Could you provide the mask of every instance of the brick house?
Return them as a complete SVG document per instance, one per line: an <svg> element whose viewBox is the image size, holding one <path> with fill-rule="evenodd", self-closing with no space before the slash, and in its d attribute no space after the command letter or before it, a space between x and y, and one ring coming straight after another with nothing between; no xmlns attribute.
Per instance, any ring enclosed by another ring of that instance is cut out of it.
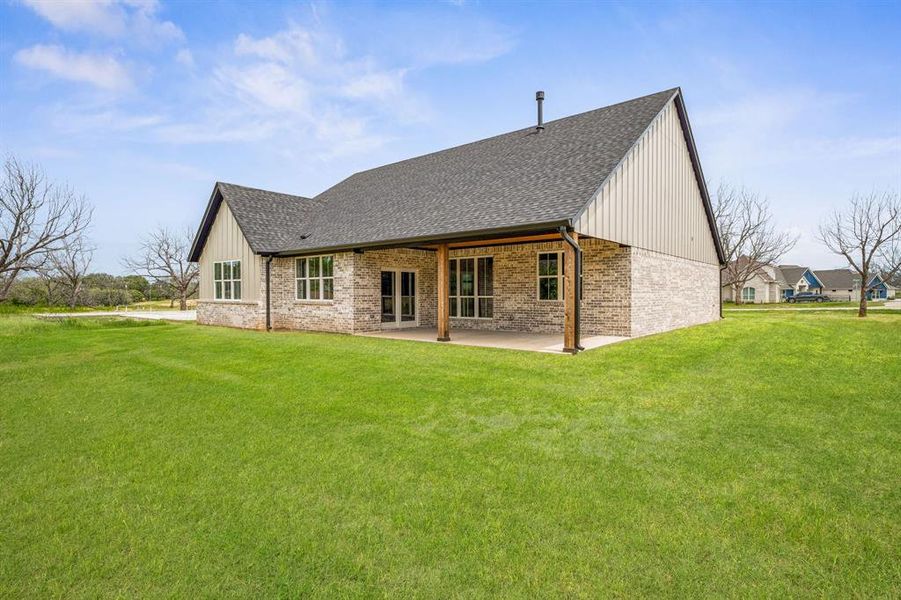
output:
<svg viewBox="0 0 901 600"><path fill-rule="evenodd" d="M562 334L565 351L576 352L582 335L638 336L711 321L720 318L719 270L723 261L708 196L681 93L677 88L546 123L541 120L543 93L538 93L538 125L362 172L311 198L221 183L215 185L191 250L191 260L199 262L201 278L198 323L259 329L270 328L359 333L406 327L433 328L439 341L452 338L454 330L474 329Z"/></svg>

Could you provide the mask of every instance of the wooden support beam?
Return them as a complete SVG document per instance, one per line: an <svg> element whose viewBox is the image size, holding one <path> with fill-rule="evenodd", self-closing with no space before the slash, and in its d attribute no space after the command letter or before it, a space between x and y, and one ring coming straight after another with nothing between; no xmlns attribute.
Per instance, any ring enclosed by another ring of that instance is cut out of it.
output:
<svg viewBox="0 0 901 600"><path fill-rule="evenodd" d="M450 341L449 310L449 253L448 244L442 243L437 246L437 276L438 282L437 317L438 341Z"/></svg>
<svg viewBox="0 0 901 600"><path fill-rule="evenodd" d="M559 233L549 233L547 234L521 235L503 237L481 238L472 240L456 241L447 242L449 249L454 249L476 247L486 247L546 241L556 241L560 239ZM433 244L420 244L417 248L436 250L439 244L435 243Z"/></svg>
<svg viewBox="0 0 901 600"><path fill-rule="evenodd" d="M576 251L568 244L564 244L564 352L576 353L576 347L576 287L578 280L578 275L576 271ZM578 243L578 235L575 231L569 234Z"/></svg>

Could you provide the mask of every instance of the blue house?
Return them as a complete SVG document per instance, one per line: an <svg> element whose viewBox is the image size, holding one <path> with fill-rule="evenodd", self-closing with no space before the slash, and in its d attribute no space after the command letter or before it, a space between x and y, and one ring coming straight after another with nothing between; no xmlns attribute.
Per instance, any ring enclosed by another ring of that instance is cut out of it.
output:
<svg viewBox="0 0 901 600"><path fill-rule="evenodd" d="M779 265L778 269L782 276L781 289L783 300L793 296L797 293L806 292L823 293L824 285L810 268L796 265Z"/></svg>
<svg viewBox="0 0 901 600"><path fill-rule="evenodd" d="M871 300L876 300L887 299L894 296L894 289L889 286L878 274L869 281L867 288L867 297Z"/></svg>

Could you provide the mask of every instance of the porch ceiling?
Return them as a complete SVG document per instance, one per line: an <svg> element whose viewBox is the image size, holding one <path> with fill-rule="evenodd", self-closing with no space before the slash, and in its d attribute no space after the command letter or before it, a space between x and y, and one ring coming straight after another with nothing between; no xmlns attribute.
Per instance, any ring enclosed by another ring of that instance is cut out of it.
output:
<svg viewBox="0 0 901 600"><path fill-rule="evenodd" d="M495 331L452 329L449 342L437 342L437 329L428 327L411 327L358 334L363 336L393 339L496 348L553 353L563 353L562 333L547 334L512 331ZM588 336L581 339L582 346L587 350L630 339L625 337L611 336Z"/></svg>

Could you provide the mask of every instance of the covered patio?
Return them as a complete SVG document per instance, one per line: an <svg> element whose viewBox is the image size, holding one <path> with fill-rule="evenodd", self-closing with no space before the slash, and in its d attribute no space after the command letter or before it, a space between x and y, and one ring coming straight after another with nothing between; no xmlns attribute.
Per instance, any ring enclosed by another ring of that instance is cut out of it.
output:
<svg viewBox="0 0 901 600"><path fill-rule="evenodd" d="M565 353L561 334L552 334L511 331L470 330L456 328L453 332L451 339L442 343L458 345L486 347L552 353ZM363 333L359 335L389 339L429 342L438 342L437 327L410 327ZM581 338L581 345L588 350L630 339L626 337L612 336L590 336Z"/></svg>

